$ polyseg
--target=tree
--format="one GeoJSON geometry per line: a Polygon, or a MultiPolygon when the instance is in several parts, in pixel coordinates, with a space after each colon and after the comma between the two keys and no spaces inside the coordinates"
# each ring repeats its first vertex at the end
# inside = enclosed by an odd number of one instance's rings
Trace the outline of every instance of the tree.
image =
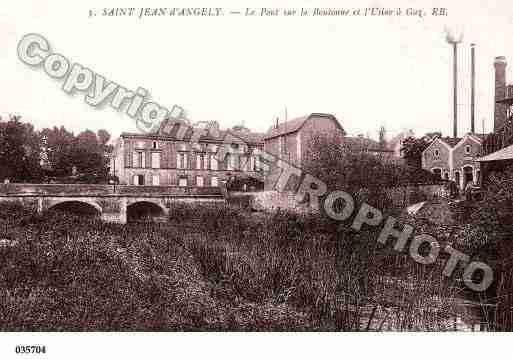
{"type": "Polygon", "coordinates": [[[313,137],[307,146],[308,150],[303,166],[304,172],[309,174],[323,181],[327,186],[329,191],[340,189],[357,195],[364,189],[372,198],[368,200],[380,208],[385,208],[388,204],[385,203],[385,188],[393,185],[396,179],[392,178],[392,174],[388,175],[384,174],[392,168],[386,165],[380,158],[364,151],[352,151],[341,145],[336,137],[329,135],[319,135],[313,137]],[[372,176],[371,173],[380,173],[380,176],[372,176]]]}
{"type": "Polygon", "coordinates": [[[54,126],[52,129],[46,128],[41,131],[41,135],[46,139],[46,151],[51,175],[57,177],[66,176],[71,174],[73,157],[73,147],[75,143],[75,139],[73,133],[69,132],[62,126],[59,128],[54,126]]]}
{"type": "Polygon", "coordinates": [[[430,145],[430,141],[424,138],[407,137],[403,142],[401,149],[401,153],[402,153],[407,165],[416,167],[421,169],[422,159],[422,152],[430,145]]]}
{"type": "Polygon", "coordinates": [[[11,181],[22,182],[38,180],[41,176],[40,157],[41,148],[40,143],[40,137],[31,124],[20,122],[21,116],[11,116],[7,122],[0,122],[0,180],[8,179],[11,181]]]}
{"type": "Polygon", "coordinates": [[[46,129],[41,131],[42,135],[46,138],[48,158],[50,164],[51,170],[50,174],[55,177],[60,177],[71,176],[73,167],[88,178],[87,182],[105,181],[108,174],[108,159],[107,154],[112,151],[112,146],[108,145],[111,135],[105,130],[100,130],[96,133],[90,130],[86,130],[80,133],[76,136],[61,126],[60,128],[46,129]]]}
{"type": "Polygon", "coordinates": [[[106,156],[106,144],[101,142],[108,140],[110,136],[107,131],[103,130],[101,134],[103,138],[100,140],[96,134],[89,130],[87,130],[80,133],[76,138],[76,145],[74,148],[72,158],[73,163],[80,173],[90,174],[102,178],[106,178],[107,174],[108,159],[106,156]]]}

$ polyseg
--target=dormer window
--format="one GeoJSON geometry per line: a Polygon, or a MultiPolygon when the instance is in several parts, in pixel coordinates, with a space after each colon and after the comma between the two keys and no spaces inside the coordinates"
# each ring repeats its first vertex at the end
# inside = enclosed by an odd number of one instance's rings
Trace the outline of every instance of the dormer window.
{"type": "Polygon", "coordinates": [[[471,147],[470,145],[466,145],[465,148],[465,152],[466,154],[470,154],[471,152],[471,147]]]}
{"type": "Polygon", "coordinates": [[[440,157],[440,153],[438,149],[435,149],[434,152],[434,158],[436,159],[440,157]]]}

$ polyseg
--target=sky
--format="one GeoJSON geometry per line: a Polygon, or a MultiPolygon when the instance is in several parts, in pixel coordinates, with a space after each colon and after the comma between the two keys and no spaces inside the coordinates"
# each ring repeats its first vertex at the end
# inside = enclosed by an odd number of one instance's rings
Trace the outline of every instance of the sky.
{"type": "Polygon", "coordinates": [[[50,78],[41,68],[32,68],[19,60],[16,49],[18,42],[26,33],[39,33],[49,41],[52,50],[129,89],[146,88],[153,101],[169,108],[178,105],[185,108],[193,122],[215,120],[224,128],[242,124],[256,131],[265,132],[278,118],[292,118],[315,112],[333,113],[350,135],[365,134],[376,138],[380,126],[385,126],[389,138],[405,128],[412,128],[417,135],[439,130],[446,135],[452,135],[452,50],[445,40],[444,28],[464,33],[459,49],[458,119],[460,136],[470,130],[470,43],[476,43],[476,127],[478,132],[491,130],[493,125],[494,57],[502,55],[512,62],[507,71],[507,77],[513,80],[513,8],[507,0],[469,1],[434,0],[428,1],[330,1],[326,0],[272,1],[215,0],[207,2],[193,1],[34,1],[16,0],[0,8],[0,114],[16,113],[39,128],[62,125],[73,131],[106,129],[115,136],[123,131],[136,132],[135,122],[123,112],[108,107],[95,108],[85,103],[83,93],[68,95],[61,88],[63,81],[50,78]],[[448,16],[354,17],[250,17],[231,15],[215,18],[193,17],[97,17],[89,18],[89,9],[100,12],[103,7],[222,7],[225,11],[264,7],[297,8],[382,8],[423,9],[429,13],[433,7],[447,7],[448,16]]]}

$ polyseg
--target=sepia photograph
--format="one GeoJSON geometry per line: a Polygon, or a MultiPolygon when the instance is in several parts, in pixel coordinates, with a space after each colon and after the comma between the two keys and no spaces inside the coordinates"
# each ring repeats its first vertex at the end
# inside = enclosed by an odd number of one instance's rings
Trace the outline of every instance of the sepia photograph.
{"type": "Polygon", "coordinates": [[[513,8],[509,1],[372,0],[214,1],[100,1],[78,2],[7,0],[0,9],[0,358],[188,356],[259,357],[342,355],[336,347],[345,346],[347,356],[409,355],[392,350],[401,346],[431,359],[436,352],[420,350],[430,340],[449,355],[479,355],[486,340],[506,340],[513,329],[513,71],[513,8]]]}

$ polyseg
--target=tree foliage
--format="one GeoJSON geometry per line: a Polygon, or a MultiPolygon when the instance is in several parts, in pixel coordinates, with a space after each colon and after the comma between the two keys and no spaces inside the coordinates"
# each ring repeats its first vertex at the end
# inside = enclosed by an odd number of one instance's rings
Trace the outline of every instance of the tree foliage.
{"type": "Polygon", "coordinates": [[[353,151],[341,145],[337,139],[329,135],[320,135],[314,137],[307,146],[308,150],[303,167],[305,172],[323,181],[327,186],[329,190],[341,190],[358,195],[363,189],[375,200],[380,208],[385,208],[388,204],[384,202],[385,189],[391,187],[414,184],[431,184],[439,180],[432,173],[409,166],[403,165],[388,159],[385,155],[380,155],[362,150],[353,151]]]}
{"type": "Polygon", "coordinates": [[[0,181],[8,179],[12,182],[26,182],[41,181],[45,176],[56,177],[70,176],[74,166],[82,174],[94,177],[94,181],[102,181],[107,178],[108,166],[108,155],[112,150],[112,146],[108,144],[111,136],[106,130],[99,130],[98,133],[88,130],[83,131],[76,136],[62,126],[43,129],[37,132],[31,124],[22,122],[20,116],[11,116],[9,120],[0,122],[0,181]]]}
{"type": "Polygon", "coordinates": [[[31,124],[20,122],[21,116],[11,116],[9,120],[5,122],[0,122],[0,180],[8,179],[13,182],[32,181],[38,180],[41,176],[41,170],[39,162],[40,149],[40,139],[39,135],[31,124]]]}
{"type": "Polygon", "coordinates": [[[42,130],[42,134],[46,139],[46,150],[50,168],[49,174],[56,177],[68,176],[72,174],[73,166],[77,169],[79,173],[93,175],[99,178],[106,178],[108,167],[108,159],[106,155],[112,151],[112,146],[107,144],[110,139],[110,135],[106,130],[101,130],[96,133],[90,130],[86,130],[75,136],[72,132],[67,131],[62,125],[60,128],[55,127],[51,129],[47,128],[42,130]]]}
{"type": "Polygon", "coordinates": [[[416,168],[421,168],[422,152],[428,147],[431,142],[428,138],[424,137],[423,138],[407,137],[403,142],[402,146],[401,151],[405,160],[408,165],[418,167],[416,168]]]}

